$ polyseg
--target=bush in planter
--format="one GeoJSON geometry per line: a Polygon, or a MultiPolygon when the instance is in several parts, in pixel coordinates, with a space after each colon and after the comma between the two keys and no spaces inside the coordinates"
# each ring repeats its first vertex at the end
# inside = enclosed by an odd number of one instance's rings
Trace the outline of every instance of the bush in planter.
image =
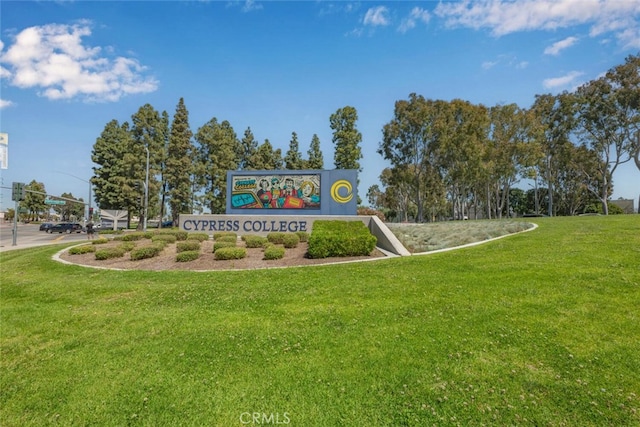
{"type": "Polygon", "coordinates": [[[128,241],[133,241],[140,240],[146,238],[146,233],[142,232],[131,232],[129,233],[125,233],[117,240],[128,241]]]}
{"type": "Polygon", "coordinates": [[[283,240],[286,233],[284,232],[271,232],[267,234],[267,237],[268,241],[274,244],[283,244],[283,240]]]}
{"type": "Polygon", "coordinates": [[[176,254],[176,262],[187,262],[195,260],[199,258],[201,252],[197,251],[193,250],[194,251],[184,251],[176,254]]]}
{"type": "Polygon", "coordinates": [[[283,258],[283,257],[285,253],[285,248],[281,246],[272,245],[267,248],[265,248],[264,253],[263,259],[266,260],[274,260],[283,258]]]}
{"type": "Polygon", "coordinates": [[[300,239],[298,235],[294,233],[285,233],[283,237],[282,238],[282,244],[283,244],[285,248],[293,248],[297,247],[297,246],[300,241],[300,239]]]}
{"type": "Polygon", "coordinates": [[[171,243],[175,243],[177,239],[176,235],[172,234],[154,234],[152,238],[152,242],[160,242],[171,243]]]}
{"type": "Polygon", "coordinates": [[[191,239],[187,239],[189,240],[177,242],[176,245],[176,252],[179,253],[187,251],[199,251],[201,243],[199,240],[191,239]]]}
{"type": "Polygon", "coordinates": [[[116,247],[110,248],[103,248],[95,250],[95,260],[104,260],[123,257],[125,252],[122,248],[116,247]]]}
{"type": "Polygon", "coordinates": [[[242,238],[245,242],[246,247],[249,248],[261,248],[265,246],[265,245],[268,241],[266,237],[254,235],[247,235],[242,237],[242,238]]]}
{"type": "Polygon", "coordinates": [[[195,232],[197,233],[189,233],[187,237],[187,240],[196,240],[200,242],[206,241],[209,240],[209,235],[206,233],[201,233],[195,232]]]}
{"type": "Polygon", "coordinates": [[[314,222],[314,227],[309,239],[308,255],[312,258],[340,257],[351,256],[370,255],[375,247],[377,241],[376,237],[371,234],[365,224],[360,221],[348,221],[322,220],[314,222]]]}
{"type": "Polygon", "coordinates": [[[228,232],[218,232],[213,234],[213,238],[214,240],[218,240],[223,237],[227,237],[231,236],[235,239],[237,239],[237,234],[234,232],[226,231],[228,232]]]}
{"type": "Polygon", "coordinates": [[[214,241],[219,242],[232,242],[235,244],[237,241],[237,236],[235,235],[223,235],[221,236],[216,237],[218,238],[214,238],[214,241]]]}
{"type": "Polygon", "coordinates": [[[227,241],[218,241],[213,243],[213,253],[222,248],[232,247],[236,247],[236,241],[231,242],[227,241]]]}
{"type": "Polygon", "coordinates": [[[217,260],[228,260],[241,259],[246,257],[247,253],[246,248],[238,247],[222,247],[214,252],[214,258],[217,260]]]}
{"type": "Polygon", "coordinates": [[[126,252],[130,252],[132,250],[136,247],[136,242],[123,242],[119,244],[118,247],[122,249],[126,252]]]}
{"type": "Polygon", "coordinates": [[[160,254],[164,247],[164,246],[154,244],[149,246],[140,247],[132,250],[130,254],[130,259],[135,261],[138,260],[146,259],[154,257],[160,254]]]}
{"type": "Polygon", "coordinates": [[[97,245],[104,244],[109,242],[109,239],[103,237],[99,237],[99,238],[93,240],[92,243],[93,245],[97,245]]]}
{"type": "Polygon", "coordinates": [[[90,244],[86,244],[79,246],[73,247],[69,249],[69,254],[71,255],[75,255],[89,253],[95,252],[96,250],[95,246],[90,244]]]}
{"type": "Polygon", "coordinates": [[[309,233],[308,233],[304,231],[299,231],[294,233],[299,237],[299,241],[302,242],[307,242],[309,238],[309,233]]]}

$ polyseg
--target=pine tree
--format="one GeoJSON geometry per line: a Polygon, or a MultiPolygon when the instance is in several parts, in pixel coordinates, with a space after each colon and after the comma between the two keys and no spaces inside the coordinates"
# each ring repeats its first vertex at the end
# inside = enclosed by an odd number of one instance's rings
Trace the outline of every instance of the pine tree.
{"type": "Polygon", "coordinates": [[[94,192],[94,197],[100,209],[122,210],[128,208],[130,204],[127,198],[127,193],[132,184],[127,174],[128,170],[124,160],[126,151],[130,145],[131,136],[129,130],[129,124],[126,122],[121,125],[115,119],[107,124],[93,146],[91,160],[98,166],[93,167],[94,175],[91,179],[94,192]]]}
{"type": "Polygon", "coordinates": [[[323,154],[320,148],[320,141],[317,135],[318,134],[314,134],[311,142],[310,147],[307,153],[308,157],[306,168],[311,169],[320,170],[324,168],[323,154]]]}
{"type": "Polygon", "coordinates": [[[362,135],[356,128],[356,122],[358,118],[356,108],[348,106],[337,110],[330,118],[330,127],[334,131],[332,140],[335,145],[334,162],[336,169],[354,169],[361,171],[359,160],[363,157],[361,151],[360,144],[362,140],[362,135]]]}
{"type": "Polygon", "coordinates": [[[251,160],[255,154],[258,148],[258,143],[255,138],[249,126],[245,131],[243,139],[241,140],[240,149],[238,156],[238,169],[243,170],[247,170],[258,169],[251,162],[251,160]]]}
{"type": "Polygon", "coordinates": [[[192,213],[192,201],[193,197],[192,184],[192,177],[194,170],[193,163],[195,152],[195,148],[191,139],[193,135],[189,125],[188,111],[185,106],[183,98],[180,98],[172,122],[169,139],[164,174],[166,178],[169,199],[169,203],[171,210],[171,217],[174,222],[178,219],[178,215],[182,213],[192,213]]]}
{"type": "Polygon", "coordinates": [[[285,168],[289,170],[300,170],[304,168],[304,162],[302,158],[302,155],[299,150],[299,144],[296,132],[292,132],[292,139],[291,137],[289,148],[284,158],[285,168]]]}

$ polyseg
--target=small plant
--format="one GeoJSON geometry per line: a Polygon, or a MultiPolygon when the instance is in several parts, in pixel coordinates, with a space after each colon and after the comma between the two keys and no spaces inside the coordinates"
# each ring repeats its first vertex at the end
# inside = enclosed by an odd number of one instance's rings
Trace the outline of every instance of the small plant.
{"type": "Polygon", "coordinates": [[[163,249],[163,247],[156,245],[149,245],[151,246],[146,246],[135,249],[131,251],[130,255],[130,259],[136,261],[134,260],[139,260],[151,258],[157,256],[163,249]]]}
{"type": "Polygon", "coordinates": [[[376,237],[372,235],[364,223],[359,221],[351,221],[321,220],[314,223],[313,231],[309,239],[308,255],[312,258],[340,257],[366,255],[370,255],[375,247],[377,241],[376,237]]]}
{"type": "Polygon", "coordinates": [[[70,248],[69,250],[69,254],[74,255],[89,253],[97,251],[96,250],[95,246],[87,244],[87,245],[78,246],[70,248]]]}
{"type": "Polygon", "coordinates": [[[232,247],[236,247],[236,241],[231,242],[227,241],[216,241],[218,242],[214,242],[213,249],[212,253],[216,253],[217,250],[224,248],[232,247]]]}
{"type": "Polygon", "coordinates": [[[214,240],[218,240],[222,237],[227,236],[233,236],[234,239],[237,239],[237,234],[234,232],[226,231],[228,232],[218,232],[213,234],[213,238],[214,240]]]}
{"type": "Polygon", "coordinates": [[[282,259],[285,253],[285,247],[273,245],[265,249],[263,259],[266,260],[271,260],[282,259]]]}
{"type": "Polygon", "coordinates": [[[109,242],[109,239],[102,237],[95,239],[92,242],[93,245],[97,245],[104,244],[109,242]]]}
{"type": "Polygon", "coordinates": [[[122,235],[121,239],[117,239],[119,240],[128,241],[135,241],[140,240],[146,238],[146,233],[142,232],[133,232],[129,233],[126,233],[122,235]]]}
{"type": "Polygon", "coordinates": [[[136,242],[123,242],[119,244],[118,247],[122,249],[126,252],[130,252],[132,250],[136,247],[136,242]]]}
{"type": "Polygon", "coordinates": [[[246,247],[249,248],[262,248],[268,242],[267,238],[263,236],[251,235],[247,235],[242,237],[242,238],[245,242],[246,247]]]}
{"type": "Polygon", "coordinates": [[[200,242],[206,241],[209,240],[209,235],[206,233],[189,233],[187,237],[187,240],[196,240],[200,242]]]}
{"type": "Polygon", "coordinates": [[[267,234],[267,238],[269,242],[276,244],[284,244],[283,240],[286,233],[284,232],[272,232],[267,234]]]}
{"type": "Polygon", "coordinates": [[[309,233],[304,231],[299,231],[294,234],[298,235],[300,243],[301,242],[307,242],[309,238],[309,233]]]}
{"type": "Polygon", "coordinates": [[[171,243],[175,243],[177,239],[176,235],[172,234],[156,234],[151,238],[152,242],[160,242],[171,243]]]}
{"type": "Polygon", "coordinates": [[[214,258],[217,260],[228,260],[241,259],[246,257],[247,253],[246,248],[238,247],[222,247],[214,252],[214,258]]]}
{"type": "Polygon", "coordinates": [[[237,237],[234,233],[234,235],[223,235],[213,239],[216,241],[219,242],[237,242],[237,237]]]}
{"type": "Polygon", "coordinates": [[[282,238],[282,244],[283,244],[285,248],[293,248],[297,247],[297,246],[300,241],[300,239],[298,235],[294,233],[285,233],[283,237],[282,238]]]}
{"type": "Polygon", "coordinates": [[[186,262],[193,261],[199,258],[201,252],[197,251],[193,250],[194,251],[185,251],[181,252],[176,255],[176,262],[186,262]]]}
{"type": "Polygon", "coordinates": [[[95,250],[95,260],[104,260],[123,257],[125,252],[122,248],[116,247],[110,248],[103,248],[95,250]]]}
{"type": "Polygon", "coordinates": [[[191,239],[187,239],[189,240],[177,242],[176,245],[176,252],[179,253],[189,251],[199,251],[201,243],[199,240],[191,239]]]}

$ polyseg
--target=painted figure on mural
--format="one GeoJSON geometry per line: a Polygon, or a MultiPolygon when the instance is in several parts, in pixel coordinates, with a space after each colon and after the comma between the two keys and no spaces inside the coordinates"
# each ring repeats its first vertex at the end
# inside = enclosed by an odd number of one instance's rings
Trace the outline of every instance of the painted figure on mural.
{"type": "Polygon", "coordinates": [[[315,192],[315,188],[314,184],[310,181],[304,181],[301,185],[297,193],[297,196],[304,201],[305,207],[317,207],[320,202],[320,198],[315,192]]]}
{"type": "Polygon", "coordinates": [[[269,188],[270,185],[268,180],[264,178],[260,180],[259,185],[260,189],[256,193],[264,208],[268,208],[271,207],[272,198],[272,194],[269,188]]]}

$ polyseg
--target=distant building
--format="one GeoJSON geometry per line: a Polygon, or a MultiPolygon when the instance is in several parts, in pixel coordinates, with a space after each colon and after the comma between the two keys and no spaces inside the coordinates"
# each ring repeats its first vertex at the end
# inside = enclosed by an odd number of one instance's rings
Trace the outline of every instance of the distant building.
{"type": "Polygon", "coordinates": [[[634,208],[634,200],[632,199],[623,199],[621,198],[617,200],[610,200],[609,203],[613,205],[615,205],[622,209],[623,213],[627,214],[631,214],[635,213],[634,208]]]}

